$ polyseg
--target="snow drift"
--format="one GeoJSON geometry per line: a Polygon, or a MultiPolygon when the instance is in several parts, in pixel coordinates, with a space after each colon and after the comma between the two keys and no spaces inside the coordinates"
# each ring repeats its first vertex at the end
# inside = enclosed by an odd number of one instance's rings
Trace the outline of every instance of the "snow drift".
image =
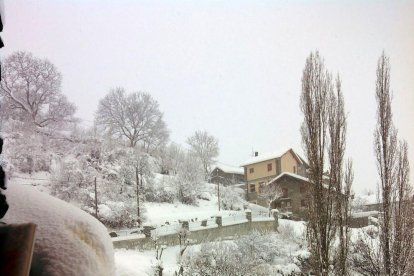
{"type": "Polygon", "coordinates": [[[3,219],[7,224],[34,222],[37,227],[31,274],[33,275],[115,275],[113,247],[106,229],[98,220],[81,210],[67,203],[29,187],[15,184],[9,186],[6,194],[10,207],[9,211],[3,219]]]}

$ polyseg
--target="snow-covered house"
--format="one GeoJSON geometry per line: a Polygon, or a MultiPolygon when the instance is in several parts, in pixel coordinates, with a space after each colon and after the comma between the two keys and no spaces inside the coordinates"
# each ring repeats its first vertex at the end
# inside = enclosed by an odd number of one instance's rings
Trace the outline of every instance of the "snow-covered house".
{"type": "Polygon", "coordinates": [[[303,176],[296,174],[288,172],[284,172],[279,175],[270,181],[268,185],[273,185],[278,187],[280,191],[280,194],[278,198],[272,202],[272,209],[278,209],[283,212],[291,212],[293,216],[300,218],[307,218],[307,208],[309,193],[309,185],[311,185],[309,179],[303,176]]]}
{"type": "Polygon", "coordinates": [[[217,162],[213,167],[210,174],[210,182],[213,183],[217,184],[219,183],[226,186],[230,185],[246,183],[245,182],[244,168],[232,166],[229,165],[217,162]]]}
{"type": "Polygon", "coordinates": [[[251,158],[242,164],[241,165],[244,169],[247,187],[246,188],[246,196],[248,201],[255,203],[261,203],[258,195],[264,186],[268,185],[274,178],[285,172],[291,173],[300,176],[306,177],[307,175],[306,171],[309,167],[306,161],[297,154],[293,149],[264,154],[259,154],[256,152],[254,157],[251,158]]]}

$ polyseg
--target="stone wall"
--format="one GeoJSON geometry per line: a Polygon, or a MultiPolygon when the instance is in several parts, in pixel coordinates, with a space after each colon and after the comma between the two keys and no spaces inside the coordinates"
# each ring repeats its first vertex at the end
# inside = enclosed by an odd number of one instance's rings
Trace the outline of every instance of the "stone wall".
{"type": "MultiPolygon", "coordinates": [[[[192,244],[196,244],[206,242],[222,239],[230,239],[237,236],[245,235],[253,231],[268,232],[277,230],[277,225],[278,221],[272,218],[273,219],[267,219],[248,221],[230,225],[219,226],[212,228],[192,230],[188,238],[189,238],[192,244]]],[[[113,241],[113,246],[117,249],[121,248],[130,249],[154,249],[154,241],[149,237],[142,238],[121,240],[113,241]]],[[[167,235],[159,236],[158,241],[159,244],[164,244],[168,246],[179,245],[179,238],[177,233],[167,235]]]]}

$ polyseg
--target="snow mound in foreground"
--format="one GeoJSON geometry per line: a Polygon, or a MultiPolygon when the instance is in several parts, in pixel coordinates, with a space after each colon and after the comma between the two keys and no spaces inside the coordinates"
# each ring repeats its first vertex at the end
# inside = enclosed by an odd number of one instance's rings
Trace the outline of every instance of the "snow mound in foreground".
{"type": "Polygon", "coordinates": [[[9,186],[6,192],[7,199],[10,206],[9,210],[4,219],[7,224],[33,222],[37,225],[31,275],[114,275],[115,271],[114,264],[114,256],[112,243],[105,227],[98,220],[81,210],[63,201],[38,191],[31,187],[15,184],[9,186]]]}

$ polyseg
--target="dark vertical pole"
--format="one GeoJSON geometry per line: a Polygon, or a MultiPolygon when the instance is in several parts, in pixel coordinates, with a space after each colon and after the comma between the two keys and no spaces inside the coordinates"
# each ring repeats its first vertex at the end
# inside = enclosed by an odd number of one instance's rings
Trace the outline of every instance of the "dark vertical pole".
{"type": "Polygon", "coordinates": [[[216,169],[217,180],[218,190],[218,207],[220,212],[220,206],[221,208],[220,203],[220,179],[218,173],[218,169],[216,169]]]}
{"type": "Polygon", "coordinates": [[[94,182],[94,186],[95,202],[95,217],[98,218],[98,202],[97,187],[97,182],[96,177],[95,175],[94,182]]]}
{"type": "Polygon", "coordinates": [[[137,205],[137,220],[140,225],[140,211],[139,202],[140,204],[139,199],[139,184],[140,184],[139,180],[138,169],[139,168],[135,167],[136,181],[136,189],[137,205]]]}

